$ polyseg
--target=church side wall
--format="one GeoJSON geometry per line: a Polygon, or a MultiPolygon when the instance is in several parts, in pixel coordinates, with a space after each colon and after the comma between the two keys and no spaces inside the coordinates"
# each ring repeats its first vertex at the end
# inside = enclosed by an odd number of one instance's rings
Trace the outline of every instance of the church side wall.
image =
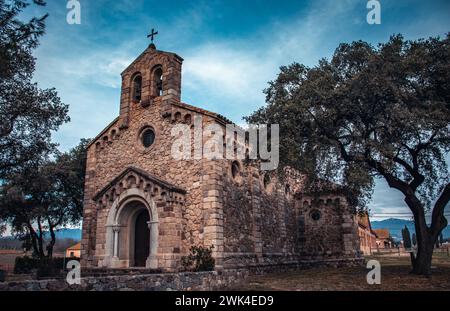
{"type": "Polygon", "coordinates": [[[233,178],[231,171],[231,161],[222,161],[223,171],[221,181],[223,188],[222,192],[223,220],[223,266],[227,268],[240,267],[254,265],[270,265],[289,264],[303,260],[320,260],[353,259],[359,257],[359,243],[356,219],[342,195],[337,194],[314,197],[307,196],[295,197],[286,185],[293,186],[293,181],[288,177],[284,181],[274,178],[269,184],[264,184],[263,177],[255,166],[241,163],[242,169],[239,178],[233,178]],[[320,213],[319,220],[312,216],[316,210],[320,213]]]}
{"type": "Polygon", "coordinates": [[[221,181],[223,185],[223,192],[222,199],[224,219],[223,235],[224,239],[224,248],[223,261],[224,267],[232,267],[254,265],[275,264],[292,262],[297,257],[297,232],[295,224],[296,214],[294,199],[289,193],[284,193],[284,185],[275,180],[267,190],[263,183],[261,174],[255,165],[240,162],[241,169],[240,174],[237,178],[233,178],[231,171],[231,161],[223,161],[223,173],[221,181]]]}
{"type": "Polygon", "coordinates": [[[303,259],[326,259],[349,258],[354,258],[359,256],[359,244],[358,227],[356,217],[349,208],[344,197],[337,195],[323,195],[319,197],[313,197],[305,195],[297,200],[298,212],[298,228],[300,244],[300,254],[303,259]]]}

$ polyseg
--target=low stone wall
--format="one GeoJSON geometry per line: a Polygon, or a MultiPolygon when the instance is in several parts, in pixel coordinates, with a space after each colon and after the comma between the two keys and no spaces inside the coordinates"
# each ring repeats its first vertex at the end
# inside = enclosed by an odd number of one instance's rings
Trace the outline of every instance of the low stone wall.
{"type": "Polygon", "coordinates": [[[100,291],[165,291],[169,290],[184,291],[197,290],[201,291],[216,290],[241,283],[250,275],[300,270],[315,267],[334,267],[362,265],[364,261],[363,257],[353,259],[313,260],[306,260],[298,261],[286,264],[272,264],[249,266],[237,269],[226,269],[222,271],[198,272],[170,273],[147,274],[134,272],[129,274],[123,274],[103,276],[99,275],[81,277],[81,285],[69,285],[65,279],[35,280],[16,282],[0,282],[0,291],[87,291],[91,290],[100,291]]]}
{"type": "Polygon", "coordinates": [[[261,265],[249,266],[245,269],[249,270],[250,274],[263,274],[277,272],[285,272],[301,270],[320,267],[331,267],[336,268],[340,267],[363,266],[365,259],[363,258],[352,258],[350,259],[337,259],[315,260],[305,260],[289,262],[281,264],[267,264],[261,265]]]}
{"type": "Polygon", "coordinates": [[[252,258],[250,257],[240,256],[241,260],[233,259],[233,264],[229,264],[225,262],[224,269],[248,269],[252,273],[260,273],[281,272],[285,271],[306,269],[316,267],[332,267],[353,266],[362,265],[364,261],[364,257],[360,256],[359,257],[341,258],[328,258],[324,257],[311,259],[301,258],[297,256],[278,256],[270,255],[272,256],[265,255],[261,258],[252,258]]]}
{"type": "Polygon", "coordinates": [[[218,289],[244,281],[249,276],[249,271],[244,269],[240,270],[227,270],[219,272],[214,271],[206,272],[168,273],[160,274],[151,274],[123,275],[96,277],[81,277],[81,285],[69,285],[65,279],[35,280],[16,282],[6,282],[0,283],[0,291],[87,291],[91,290],[100,291],[167,291],[173,290],[182,291],[198,290],[203,291],[218,289]]]}

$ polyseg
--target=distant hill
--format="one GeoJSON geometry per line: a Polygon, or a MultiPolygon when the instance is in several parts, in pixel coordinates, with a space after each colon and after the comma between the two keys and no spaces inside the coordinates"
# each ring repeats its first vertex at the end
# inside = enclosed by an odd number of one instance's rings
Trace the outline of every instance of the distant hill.
{"type": "Polygon", "coordinates": [[[56,232],[56,238],[59,239],[65,239],[65,238],[69,239],[73,239],[78,241],[81,240],[81,229],[76,228],[74,229],[63,229],[56,232]]]}
{"type": "MultiPolygon", "coordinates": [[[[389,229],[392,237],[396,240],[402,240],[401,229],[407,226],[411,234],[415,232],[414,225],[413,221],[404,220],[395,218],[390,218],[380,221],[371,221],[372,229],[389,229]]],[[[444,238],[450,238],[450,226],[447,226],[443,231],[444,238]]]]}
{"type": "MultiPolygon", "coordinates": [[[[66,228],[64,229],[58,230],[56,233],[56,239],[72,239],[77,241],[81,240],[81,229],[77,228],[72,229],[66,228]]],[[[11,235],[6,237],[2,237],[1,239],[12,239],[11,235]]],[[[45,232],[45,236],[48,237],[50,236],[49,232],[45,232]]]]}

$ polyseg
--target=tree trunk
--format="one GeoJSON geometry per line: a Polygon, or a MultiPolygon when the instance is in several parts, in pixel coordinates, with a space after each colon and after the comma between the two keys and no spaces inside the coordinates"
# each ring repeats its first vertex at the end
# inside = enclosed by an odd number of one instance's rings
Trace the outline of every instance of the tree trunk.
{"type": "Polygon", "coordinates": [[[412,261],[412,269],[411,273],[419,275],[431,276],[431,267],[433,252],[435,241],[426,223],[424,211],[420,208],[418,212],[414,214],[415,222],[415,227],[418,249],[417,255],[411,257],[412,261]]]}
{"type": "Polygon", "coordinates": [[[38,240],[38,254],[37,254],[39,258],[41,258],[45,257],[44,249],[43,236],[42,234],[39,234],[37,238],[38,240]]]}
{"type": "Polygon", "coordinates": [[[412,261],[413,270],[410,272],[414,274],[429,276],[431,275],[431,266],[433,253],[433,249],[434,243],[433,243],[428,242],[421,246],[420,243],[418,247],[418,252],[416,256],[412,261]]]}
{"type": "Polygon", "coordinates": [[[56,242],[56,236],[54,230],[54,228],[50,221],[51,220],[48,220],[49,228],[50,228],[51,240],[47,246],[47,256],[48,258],[52,258],[53,254],[53,249],[56,242]]]}
{"type": "MultiPolygon", "coordinates": [[[[39,257],[39,250],[37,234],[31,229],[30,232],[30,236],[32,245],[33,251],[34,254],[39,257]]],[[[31,226],[29,227],[31,228],[31,226]]]]}
{"type": "Polygon", "coordinates": [[[38,250],[39,248],[38,257],[41,259],[45,257],[44,246],[44,234],[42,228],[41,218],[38,215],[37,220],[38,229],[39,233],[37,235],[36,233],[38,244],[38,250]]]}

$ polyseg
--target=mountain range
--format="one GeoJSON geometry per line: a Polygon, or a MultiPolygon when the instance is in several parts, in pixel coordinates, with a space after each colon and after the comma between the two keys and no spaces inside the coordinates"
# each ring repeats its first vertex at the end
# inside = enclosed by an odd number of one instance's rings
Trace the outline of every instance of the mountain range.
{"type": "MultiPolygon", "coordinates": [[[[402,240],[402,236],[401,231],[406,225],[409,230],[411,235],[415,232],[414,223],[415,222],[407,220],[394,218],[390,218],[380,221],[371,221],[372,229],[389,229],[392,237],[396,240],[402,240]]],[[[447,226],[442,233],[444,238],[450,238],[450,226],[447,226]]]]}
{"type": "MultiPolygon", "coordinates": [[[[57,240],[66,239],[72,239],[77,241],[81,240],[81,229],[77,228],[65,228],[59,230],[55,232],[56,238],[57,240]]],[[[49,232],[45,232],[43,236],[48,237],[50,236],[49,232]]],[[[2,237],[2,239],[10,239],[13,237],[9,236],[5,236],[7,237],[2,237]]]]}
{"type": "MultiPolygon", "coordinates": [[[[372,229],[388,229],[395,240],[401,240],[402,238],[401,231],[406,225],[411,233],[415,232],[414,225],[413,221],[406,220],[394,218],[390,218],[380,221],[371,221],[372,229]]],[[[77,228],[66,228],[60,230],[56,232],[56,239],[72,239],[77,241],[81,240],[81,229],[77,228]]],[[[444,238],[450,238],[450,226],[447,226],[443,231],[444,238]]],[[[6,238],[11,238],[9,237],[3,237],[6,238]]],[[[48,235],[48,233],[45,234],[48,235]]]]}

